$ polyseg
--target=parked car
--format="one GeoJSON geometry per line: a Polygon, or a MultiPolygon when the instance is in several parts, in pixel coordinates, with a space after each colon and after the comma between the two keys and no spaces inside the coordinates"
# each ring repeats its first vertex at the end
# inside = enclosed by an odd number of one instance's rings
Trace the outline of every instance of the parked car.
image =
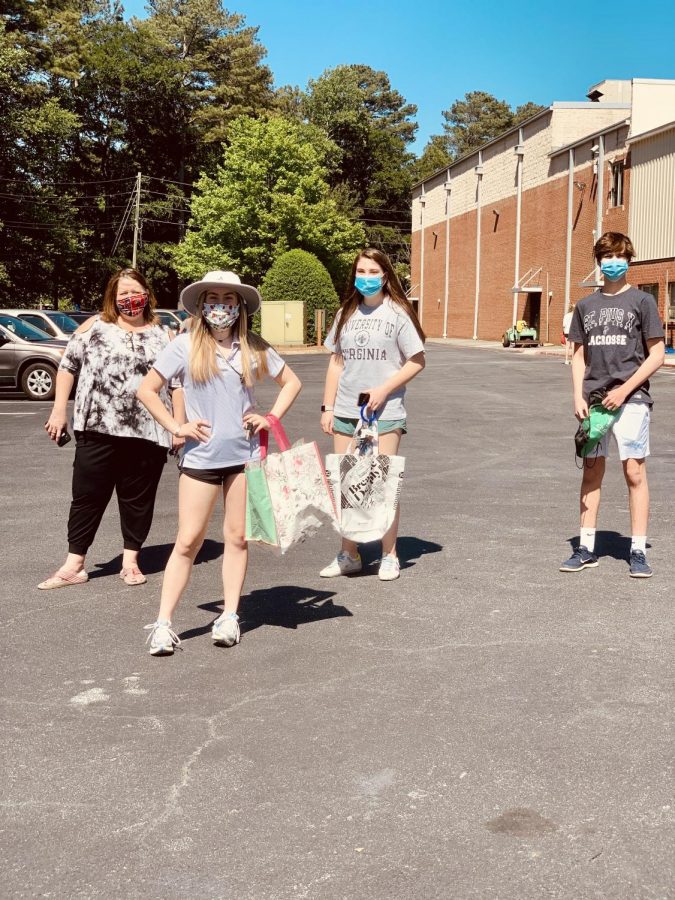
{"type": "Polygon", "coordinates": [[[49,335],[52,339],[68,340],[71,334],[75,331],[79,324],[68,315],[60,311],[54,310],[22,309],[0,309],[0,314],[7,314],[18,318],[40,329],[49,335]]]}
{"type": "Polygon", "coordinates": [[[99,315],[99,312],[95,310],[77,310],[79,311],[66,310],[66,315],[77,323],[78,326],[87,321],[93,316],[99,315]]]}
{"type": "Polygon", "coordinates": [[[173,309],[159,308],[154,311],[159,318],[162,326],[176,332],[180,331],[183,321],[189,317],[185,310],[173,309]]]}
{"type": "Polygon", "coordinates": [[[30,400],[52,400],[55,392],[57,370],[68,341],[51,339],[47,334],[16,317],[0,312],[0,388],[22,390],[30,400]]]}

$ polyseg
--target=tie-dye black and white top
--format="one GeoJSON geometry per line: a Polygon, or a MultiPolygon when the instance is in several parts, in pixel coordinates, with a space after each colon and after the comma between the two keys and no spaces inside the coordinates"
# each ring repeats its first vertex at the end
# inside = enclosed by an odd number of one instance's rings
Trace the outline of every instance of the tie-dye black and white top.
{"type": "MultiPolygon", "coordinates": [[[[73,431],[91,431],[121,437],[131,437],[145,439],[170,449],[172,441],[168,432],[157,423],[135,396],[141,381],[153,365],[156,358],[170,340],[166,332],[161,326],[151,326],[141,331],[129,332],[112,323],[103,322],[99,317],[87,332],[73,334],[65,350],[60,366],[78,378],[74,404],[73,431]]],[[[163,387],[160,396],[167,409],[172,409],[168,389],[163,387]]]]}

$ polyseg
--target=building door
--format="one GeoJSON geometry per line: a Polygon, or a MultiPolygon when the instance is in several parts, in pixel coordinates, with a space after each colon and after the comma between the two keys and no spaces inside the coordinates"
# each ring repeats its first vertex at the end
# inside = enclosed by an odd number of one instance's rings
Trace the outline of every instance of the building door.
{"type": "Polygon", "coordinates": [[[529,326],[535,329],[537,334],[537,338],[541,340],[541,292],[533,292],[527,294],[523,318],[527,322],[529,326]]]}

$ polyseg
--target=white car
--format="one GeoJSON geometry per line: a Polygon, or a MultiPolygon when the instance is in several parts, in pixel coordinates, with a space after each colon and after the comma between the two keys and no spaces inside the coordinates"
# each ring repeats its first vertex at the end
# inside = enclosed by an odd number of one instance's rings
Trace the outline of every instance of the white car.
{"type": "Polygon", "coordinates": [[[0,313],[13,316],[43,331],[53,339],[67,341],[80,324],[72,319],[65,313],[55,310],[23,309],[1,309],[0,313]]]}

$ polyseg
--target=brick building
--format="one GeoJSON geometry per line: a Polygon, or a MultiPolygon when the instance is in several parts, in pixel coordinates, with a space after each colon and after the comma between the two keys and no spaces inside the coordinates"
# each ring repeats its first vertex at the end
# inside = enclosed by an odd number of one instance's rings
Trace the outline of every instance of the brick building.
{"type": "Polygon", "coordinates": [[[590,89],[585,102],[559,102],[413,187],[411,284],[425,331],[428,335],[499,340],[507,328],[522,318],[536,328],[541,341],[559,343],[564,313],[601,283],[591,252],[597,236],[610,229],[630,234],[638,256],[630,271],[630,282],[654,293],[664,320],[675,320],[675,80],[634,79],[630,81],[604,81],[590,89]]]}

